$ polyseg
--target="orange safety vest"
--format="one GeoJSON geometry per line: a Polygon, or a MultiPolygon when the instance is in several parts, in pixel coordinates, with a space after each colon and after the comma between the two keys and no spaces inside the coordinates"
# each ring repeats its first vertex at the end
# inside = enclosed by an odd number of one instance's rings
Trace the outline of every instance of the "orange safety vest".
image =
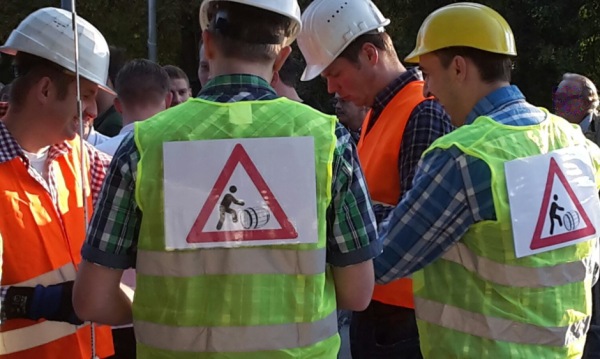
{"type": "MultiPolygon", "coordinates": [[[[416,106],[426,99],[423,95],[424,81],[414,81],[409,83],[400,91],[394,97],[385,108],[371,129],[367,132],[371,118],[371,110],[366,116],[357,148],[359,157],[372,200],[390,206],[396,206],[400,198],[400,178],[398,170],[399,153],[404,130],[411,114],[416,106]]],[[[410,308],[414,308],[414,301],[411,279],[403,278],[385,285],[375,285],[372,299],[387,304],[410,308]]]]}
{"type": "MultiPolygon", "coordinates": [[[[30,176],[23,161],[18,157],[0,164],[0,231],[3,235],[4,257],[1,285],[27,286],[48,285],[74,280],[77,266],[81,260],[80,251],[85,237],[84,218],[84,202],[91,210],[92,206],[90,185],[86,181],[87,195],[84,200],[80,184],[80,145],[78,138],[68,142],[73,149],[51,163],[55,176],[58,199],[58,212],[50,195],[39,182],[30,176]]],[[[68,323],[40,320],[15,319],[4,322],[0,327],[0,359],[91,358],[91,326],[87,324],[79,327],[68,323]]],[[[103,358],[114,354],[110,327],[96,327],[96,350],[99,357],[103,358]]],[[[89,175],[90,160],[84,150],[85,161],[89,175]]]]}

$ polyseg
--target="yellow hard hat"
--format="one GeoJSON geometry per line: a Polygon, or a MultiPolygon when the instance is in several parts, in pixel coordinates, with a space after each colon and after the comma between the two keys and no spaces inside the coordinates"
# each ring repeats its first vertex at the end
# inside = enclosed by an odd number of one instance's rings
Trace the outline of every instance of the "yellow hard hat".
{"type": "Polygon", "coordinates": [[[420,56],[440,49],[457,46],[464,47],[469,47],[489,52],[513,56],[517,55],[514,36],[510,27],[504,18],[494,10],[482,4],[463,2],[445,6],[431,13],[422,24],[417,35],[416,47],[404,60],[410,63],[418,63],[420,56]]]}

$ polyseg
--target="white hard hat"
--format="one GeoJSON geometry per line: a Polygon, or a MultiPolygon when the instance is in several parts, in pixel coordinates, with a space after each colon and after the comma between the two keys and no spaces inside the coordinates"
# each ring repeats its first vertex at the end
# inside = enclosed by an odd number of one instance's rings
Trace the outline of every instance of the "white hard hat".
{"type": "Polygon", "coordinates": [[[262,9],[282,15],[288,18],[292,21],[291,35],[287,40],[285,45],[290,45],[296,38],[300,32],[302,27],[301,16],[301,12],[297,0],[206,0],[202,2],[200,9],[200,23],[202,31],[206,30],[210,22],[208,15],[208,10],[210,3],[217,1],[226,1],[233,2],[262,9]]]}
{"type": "MultiPolygon", "coordinates": [[[[7,54],[14,55],[18,52],[28,53],[48,60],[74,73],[76,72],[75,65],[74,33],[72,29],[72,13],[58,8],[48,7],[37,10],[26,17],[11,33],[4,45],[0,47],[0,51],[7,54]]],[[[108,45],[102,34],[91,24],[81,17],[77,17],[77,24],[79,39],[79,70],[82,77],[97,84],[102,89],[110,93],[115,94],[107,85],[108,71],[110,59],[108,45]]]]}
{"type": "Polygon", "coordinates": [[[389,24],[390,20],[384,17],[374,3],[368,0],[316,0],[309,5],[302,16],[303,29],[298,37],[298,45],[306,61],[307,66],[302,76],[301,81],[308,81],[316,77],[328,67],[344,50],[350,44],[361,35],[374,30],[383,31],[383,27],[389,24]]]}

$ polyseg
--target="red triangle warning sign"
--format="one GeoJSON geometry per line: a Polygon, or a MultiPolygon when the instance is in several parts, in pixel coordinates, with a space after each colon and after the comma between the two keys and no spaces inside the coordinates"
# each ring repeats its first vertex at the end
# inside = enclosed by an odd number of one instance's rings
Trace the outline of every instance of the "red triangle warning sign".
{"type": "Polygon", "coordinates": [[[226,162],[198,216],[186,238],[187,243],[198,243],[240,241],[278,240],[296,239],[299,235],[250,157],[241,144],[237,143],[234,147],[233,151],[226,162]],[[254,229],[203,231],[213,211],[219,210],[218,202],[222,196],[226,186],[239,163],[246,172],[275,218],[281,227],[280,229],[254,229]]]}
{"type": "Polygon", "coordinates": [[[534,250],[547,247],[578,240],[587,236],[592,235],[596,232],[594,227],[589,217],[575,194],[566,177],[558,165],[554,158],[550,158],[550,165],[541,207],[530,248],[534,250]],[[554,178],[558,178],[576,209],[568,212],[561,218],[557,213],[556,208],[560,208],[556,202],[557,196],[552,196],[554,182],[554,178]],[[542,233],[547,220],[552,221],[551,228],[554,228],[555,223],[565,228],[568,232],[552,235],[553,230],[550,231],[550,235],[542,238],[542,233]],[[579,225],[582,220],[584,227],[578,229],[579,225]]]}

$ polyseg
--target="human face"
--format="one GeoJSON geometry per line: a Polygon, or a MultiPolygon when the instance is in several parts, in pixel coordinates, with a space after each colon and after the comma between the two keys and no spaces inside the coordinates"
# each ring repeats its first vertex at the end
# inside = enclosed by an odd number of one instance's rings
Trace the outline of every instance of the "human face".
{"type": "Polygon", "coordinates": [[[340,57],[335,60],[322,72],[321,76],[327,80],[327,87],[329,94],[337,93],[342,100],[351,102],[358,106],[372,106],[376,94],[368,86],[371,76],[366,65],[359,56],[359,63],[353,63],[346,59],[340,57]]]}
{"type": "Polygon", "coordinates": [[[208,81],[209,79],[209,65],[208,61],[205,56],[204,48],[204,44],[200,48],[199,57],[198,78],[200,82],[203,88],[208,81]]]}
{"type": "Polygon", "coordinates": [[[170,90],[172,97],[171,108],[183,102],[187,101],[190,96],[190,89],[185,79],[170,79],[170,90]]]}
{"type": "Polygon", "coordinates": [[[361,106],[357,106],[352,103],[341,98],[336,94],[334,99],[336,115],[341,123],[345,126],[351,130],[356,131],[360,129],[366,114],[366,108],[361,106]]]}
{"type": "Polygon", "coordinates": [[[435,96],[451,118],[452,124],[457,127],[463,125],[465,121],[469,111],[464,109],[459,95],[460,91],[457,91],[455,84],[451,75],[452,67],[444,68],[438,56],[430,53],[420,56],[420,68],[422,72],[425,83],[424,90],[424,96],[435,96]]]}
{"type": "Polygon", "coordinates": [[[562,80],[553,95],[553,102],[556,115],[561,117],[572,123],[579,124],[583,119],[588,111],[587,110],[588,104],[583,94],[584,93],[582,84],[578,82],[570,80],[562,80]]]}
{"type": "MultiPolygon", "coordinates": [[[[66,96],[62,99],[55,93],[53,98],[49,104],[46,112],[51,119],[49,122],[50,127],[48,130],[56,134],[56,143],[74,139],[79,131],[79,115],[77,107],[77,89],[76,81],[72,81],[68,86],[67,92],[66,96]]],[[[80,80],[81,90],[81,102],[84,124],[92,121],[97,115],[97,108],[95,98],[99,87],[94,83],[82,78],[80,80]]]]}

